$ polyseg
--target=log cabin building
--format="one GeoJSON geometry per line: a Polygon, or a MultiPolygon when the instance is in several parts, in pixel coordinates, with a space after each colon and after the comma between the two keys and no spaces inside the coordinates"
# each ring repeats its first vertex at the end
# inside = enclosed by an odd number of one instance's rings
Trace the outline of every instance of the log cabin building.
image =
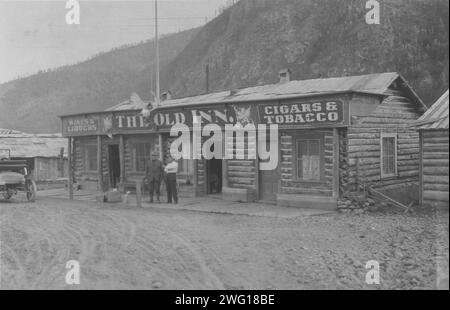
{"type": "MultiPolygon", "coordinates": [[[[220,125],[222,129],[228,124],[278,125],[278,163],[275,169],[267,171],[260,170],[262,163],[259,158],[229,159],[204,159],[180,160],[179,179],[193,195],[200,196],[221,194],[223,199],[243,202],[258,201],[276,203],[283,206],[312,207],[331,209],[336,208],[338,200],[344,193],[355,190],[362,184],[382,189],[394,189],[399,187],[418,186],[419,174],[419,133],[410,125],[425,112],[426,106],[399,73],[386,73],[346,77],[295,81],[291,81],[289,69],[280,73],[279,83],[177,99],[168,98],[157,108],[153,110],[149,119],[144,118],[141,111],[147,104],[134,95],[131,99],[102,112],[62,116],[62,134],[68,137],[73,178],[83,186],[101,190],[117,187],[123,189],[143,178],[146,162],[153,151],[158,151],[162,159],[168,156],[171,143],[176,137],[170,137],[170,128],[175,124],[180,123],[192,128],[195,120],[200,119],[204,125],[211,123],[220,125]]],[[[225,151],[235,153],[236,136],[222,138],[225,151]]],[[[246,138],[244,144],[248,152],[259,147],[259,143],[246,138]]]]}
{"type": "Polygon", "coordinates": [[[63,186],[67,177],[68,164],[66,139],[59,134],[29,134],[14,130],[0,128],[0,161],[3,158],[10,158],[16,160],[22,160],[26,161],[30,175],[40,186],[45,183],[52,184],[61,183],[63,186]]]}
{"type": "Polygon", "coordinates": [[[422,205],[448,209],[449,199],[449,91],[447,90],[429,109],[418,121],[418,130],[420,134],[420,200],[422,205]]]}

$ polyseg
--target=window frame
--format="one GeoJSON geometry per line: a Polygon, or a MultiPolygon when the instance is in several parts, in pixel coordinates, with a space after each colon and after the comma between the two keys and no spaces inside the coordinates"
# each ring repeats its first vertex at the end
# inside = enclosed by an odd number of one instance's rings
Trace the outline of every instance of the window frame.
{"type": "Polygon", "coordinates": [[[294,143],[293,145],[292,162],[292,166],[293,170],[292,173],[292,177],[293,181],[298,183],[321,184],[326,183],[325,174],[325,140],[324,135],[319,133],[315,134],[307,134],[297,135],[293,136],[294,143]],[[319,142],[320,169],[320,180],[308,180],[302,179],[298,177],[298,145],[299,141],[303,141],[306,140],[318,140],[319,142]]]}
{"type": "Polygon", "coordinates": [[[97,144],[91,143],[86,143],[84,149],[84,154],[83,158],[84,166],[84,172],[89,173],[93,173],[98,171],[98,164],[97,159],[98,155],[97,144]],[[93,151],[94,155],[90,155],[95,159],[94,163],[95,169],[89,169],[92,167],[89,167],[89,162],[93,159],[89,159],[90,156],[89,151],[91,150],[95,150],[93,151]]]}
{"type": "Polygon", "coordinates": [[[140,173],[144,174],[146,173],[147,163],[151,158],[152,150],[153,152],[154,145],[151,141],[141,140],[135,140],[130,142],[131,172],[136,173],[140,173]],[[137,146],[140,145],[144,145],[144,151],[145,153],[145,148],[148,143],[149,147],[149,152],[148,154],[144,154],[143,159],[144,157],[144,165],[143,170],[138,170],[137,163],[137,146]]]}
{"type": "Polygon", "coordinates": [[[382,132],[380,135],[380,171],[381,177],[382,179],[396,177],[398,176],[398,134],[396,133],[390,133],[382,132]],[[393,138],[394,140],[394,172],[392,173],[385,173],[384,170],[384,146],[383,140],[386,138],[393,138]]]}

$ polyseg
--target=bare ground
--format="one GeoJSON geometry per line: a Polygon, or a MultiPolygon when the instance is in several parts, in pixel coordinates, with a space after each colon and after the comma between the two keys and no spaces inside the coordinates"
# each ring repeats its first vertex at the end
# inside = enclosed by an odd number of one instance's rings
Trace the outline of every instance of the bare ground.
{"type": "Polygon", "coordinates": [[[81,202],[43,198],[34,203],[26,203],[22,201],[0,202],[1,289],[436,289],[436,246],[448,256],[448,215],[443,225],[437,226],[434,217],[425,214],[405,215],[392,213],[356,215],[337,214],[291,218],[279,218],[216,214],[171,210],[140,209],[81,202]],[[70,260],[78,260],[81,267],[81,283],[78,287],[65,285],[66,262],[70,260]],[[366,262],[370,260],[377,260],[381,267],[381,285],[365,285],[366,262]],[[436,242],[437,233],[444,234],[443,242],[436,242]]]}

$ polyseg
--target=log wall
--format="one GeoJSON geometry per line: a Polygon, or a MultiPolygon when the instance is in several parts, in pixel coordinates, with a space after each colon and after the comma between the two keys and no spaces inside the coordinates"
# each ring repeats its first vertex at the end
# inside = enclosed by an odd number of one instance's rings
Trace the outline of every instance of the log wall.
{"type": "MultiPolygon", "coordinates": [[[[254,190],[256,191],[256,186],[257,182],[258,172],[256,168],[256,159],[248,159],[247,152],[245,159],[226,159],[228,187],[233,188],[242,188],[254,190]]],[[[235,146],[235,138],[227,137],[227,140],[225,142],[225,153],[235,158],[236,152],[238,150],[235,146]]],[[[247,149],[252,152],[254,151],[257,155],[256,149],[256,145],[255,141],[249,142],[247,138],[244,142],[244,151],[247,149]]]]}
{"type": "Polygon", "coordinates": [[[280,158],[279,158],[281,166],[280,187],[280,193],[287,194],[299,194],[325,196],[329,197],[333,196],[334,172],[334,166],[335,160],[334,151],[334,144],[333,129],[323,129],[321,130],[316,130],[288,131],[281,134],[280,149],[280,158]],[[294,177],[295,172],[294,169],[294,152],[296,152],[295,139],[296,137],[300,137],[301,132],[310,134],[311,133],[320,133],[324,135],[324,181],[319,183],[313,182],[296,181],[294,177]]]}
{"type": "Polygon", "coordinates": [[[421,168],[422,172],[421,179],[421,200],[423,205],[443,207],[448,208],[449,198],[449,134],[448,130],[425,130],[421,132],[421,168]]]}
{"type": "MultiPolygon", "coordinates": [[[[376,188],[385,189],[394,188],[398,186],[404,186],[417,185],[419,176],[419,134],[409,125],[420,117],[420,113],[407,98],[403,97],[398,93],[394,92],[369,113],[351,114],[351,124],[346,133],[345,143],[341,145],[341,155],[347,162],[343,163],[348,170],[345,175],[346,181],[344,190],[355,190],[359,182],[376,188]],[[383,178],[381,174],[381,133],[393,133],[397,135],[397,176],[383,178]]],[[[352,101],[351,105],[358,105],[357,98],[352,101]]]]}
{"type": "Polygon", "coordinates": [[[85,166],[85,155],[86,145],[97,145],[97,139],[94,135],[93,137],[89,136],[90,137],[78,137],[74,138],[73,147],[73,158],[74,176],[76,183],[83,183],[86,188],[93,189],[97,189],[98,176],[96,171],[86,171],[85,166]]]}

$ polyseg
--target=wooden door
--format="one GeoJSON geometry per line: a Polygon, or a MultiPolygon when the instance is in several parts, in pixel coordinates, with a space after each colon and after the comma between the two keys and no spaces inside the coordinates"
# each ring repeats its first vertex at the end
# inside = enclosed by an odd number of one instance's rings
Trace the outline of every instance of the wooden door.
{"type": "Polygon", "coordinates": [[[275,202],[276,200],[276,195],[278,192],[278,186],[279,178],[278,169],[273,170],[265,171],[260,171],[260,200],[270,202],[275,202]]]}

